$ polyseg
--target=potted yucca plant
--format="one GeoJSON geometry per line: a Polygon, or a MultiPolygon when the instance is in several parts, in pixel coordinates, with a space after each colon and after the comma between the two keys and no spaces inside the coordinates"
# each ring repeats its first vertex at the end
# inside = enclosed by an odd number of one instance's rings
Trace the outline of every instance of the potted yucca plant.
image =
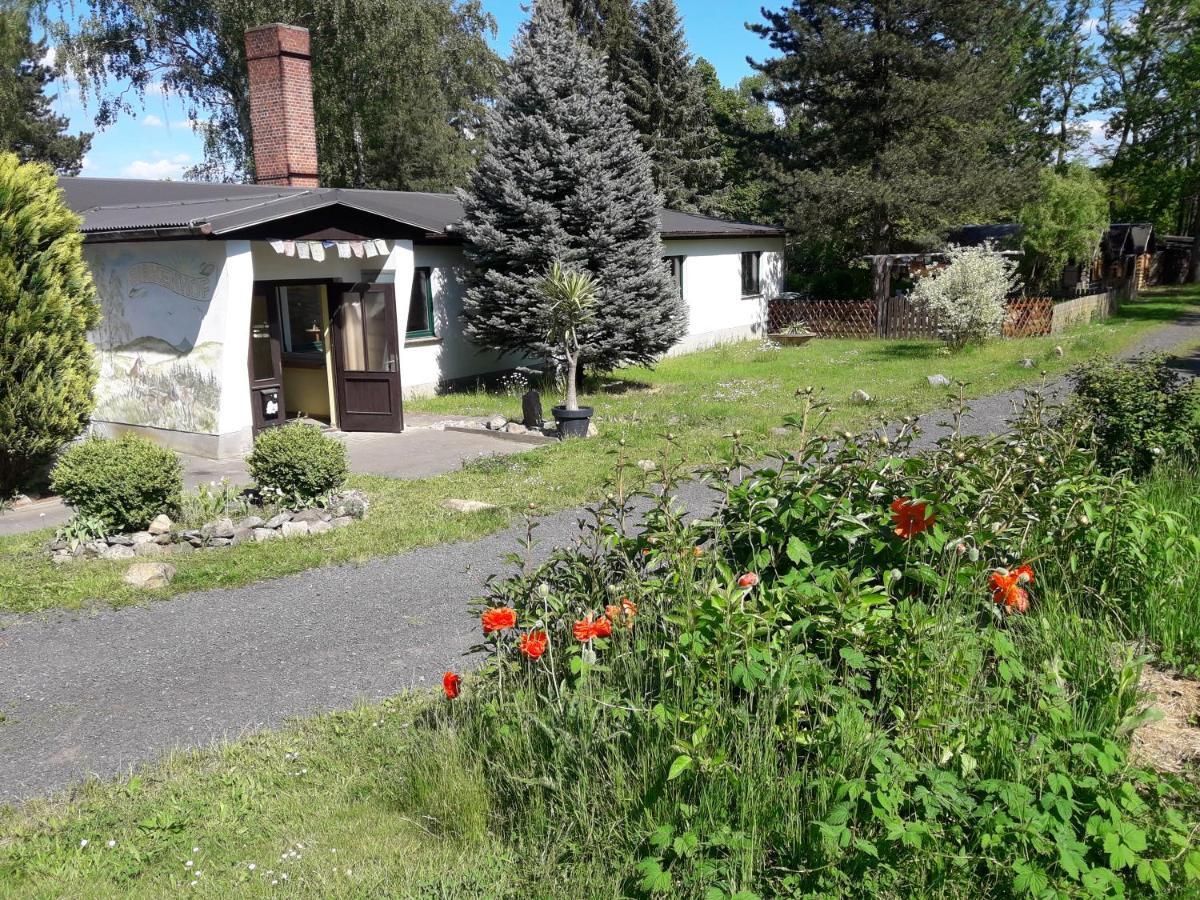
{"type": "Polygon", "coordinates": [[[592,317],[597,295],[597,283],[589,272],[565,269],[557,260],[550,267],[540,287],[547,304],[545,312],[547,339],[560,350],[566,367],[564,404],[551,408],[562,437],[586,437],[593,411],[591,407],[579,407],[577,393],[577,377],[580,354],[579,329],[586,325],[592,317]]]}

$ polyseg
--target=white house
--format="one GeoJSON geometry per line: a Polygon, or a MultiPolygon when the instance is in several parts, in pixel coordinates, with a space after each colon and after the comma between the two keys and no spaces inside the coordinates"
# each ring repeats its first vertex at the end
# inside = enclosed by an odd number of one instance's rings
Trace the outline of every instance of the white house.
{"type": "MultiPolygon", "coordinates": [[[[460,205],[453,195],[322,188],[316,185],[307,31],[274,24],[247,34],[258,185],[69,178],[59,180],[70,206],[84,218],[85,251],[102,305],[103,321],[93,336],[101,372],[93,423],[100,432],[138,431],[176,449],[218,458],[244,453],[257,431],[302,413],[346,431],[397,431],[403,429],[402,397],[433,392],[448,383],[510,368],[522,362],[473,345],[461,334],[464,257],[460,205]]],[[[687,334],[674,353],[761,334],[768,300],[783,289],[783,233],[780,229],[663,210],[660,221],[665,257],[690,311],[687,334]]]]}

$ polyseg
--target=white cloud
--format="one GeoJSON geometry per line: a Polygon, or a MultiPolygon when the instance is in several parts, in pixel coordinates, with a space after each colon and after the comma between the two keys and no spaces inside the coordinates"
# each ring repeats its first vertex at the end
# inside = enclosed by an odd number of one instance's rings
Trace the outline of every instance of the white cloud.
{"type": "Polygon", "coordinates": [[[168,157],[162,157],[152,160],[135,160],[123,168],[122,173],[125,177],[151,180],[174,179],[180,178],[185,168],[190,161],[190,155],[181,153],[168,157]]]}
{"type": "Polygon", "coordinates": [[[39,61],[40,64],[47,67],[52,67],[56,64],[57,56],[57,48],[53,45],[48,45],[43,56],[39,61]]]}
{"type": "Polygon", "coordinates": [[[142,118],[143,125],[150,127],[163,127],[164,123],[161,118],[153,114],[149,114],[142,118]]]}

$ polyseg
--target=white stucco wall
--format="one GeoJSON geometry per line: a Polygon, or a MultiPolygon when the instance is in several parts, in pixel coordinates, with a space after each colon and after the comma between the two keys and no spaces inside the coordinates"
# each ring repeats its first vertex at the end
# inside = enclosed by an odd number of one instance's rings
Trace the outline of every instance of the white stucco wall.
{"type": "Polygon", "coordinates": [[[765,332],[768,300],[784,291],[783,239],[739,238],[696,240],[669,240],[664,242],[664,256],[685,256],[683,271],[683,295],[689,314],[687,336],[670,351],[670,355],[693,351],[722,343],[759,337],[765,332]],[[760,252],[761,294],[743,298],[741,290],[741,253],[751,251],[760,252]]]}
{"type": "Polygon", "coordinates": [[[229,431],[238,431],[223,409],[239,368],[245,380],[247,350],[243,334],[240,346],[233,326],[242,303],[248,246],[246,242],[192,241],[87,244],[84,250],[101,302],[101,322],[92,335],[100,371],[93,428],[111,434],[132,430],[153,434],[160,442],[182,450],[220,456],[229,431]]]}

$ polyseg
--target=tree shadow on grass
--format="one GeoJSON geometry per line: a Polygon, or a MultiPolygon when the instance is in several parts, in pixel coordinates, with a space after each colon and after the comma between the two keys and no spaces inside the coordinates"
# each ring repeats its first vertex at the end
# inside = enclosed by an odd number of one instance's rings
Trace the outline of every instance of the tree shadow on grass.
{"type": "Polygon", "coordinates": [[[1117,317],[1137,321],[1174,321],[1179,319],[1188,320],[1200,318],[1200,290],[1194,285],[1180,285],[1155,289],[1154,293],[1144,295],[1135,300],[1123,302],[1117,317]],[[1181,305],[1180,300],[1190,301],[1190,305],[1181,305]]]}

